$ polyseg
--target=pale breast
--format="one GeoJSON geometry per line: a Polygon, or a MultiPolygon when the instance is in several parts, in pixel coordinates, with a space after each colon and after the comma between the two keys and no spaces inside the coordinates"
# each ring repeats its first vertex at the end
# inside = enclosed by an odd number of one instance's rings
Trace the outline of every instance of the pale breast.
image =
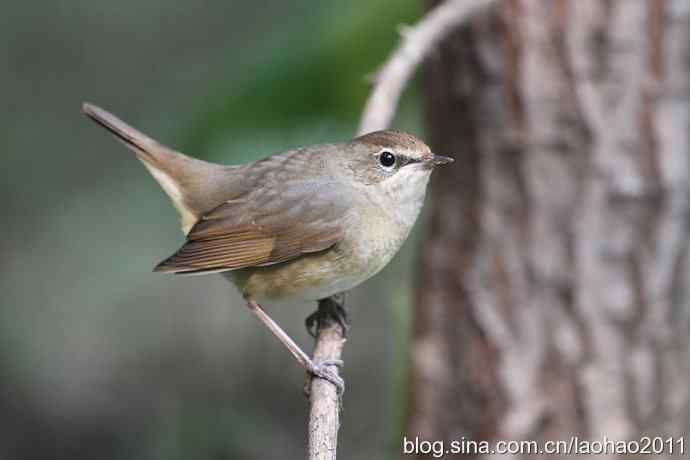
{"type": "Polygon", "coordinates": [[[396,253],[408,235],[410,228],[403,228],[386,214],[367,206],[349,220],[348,229],[343,240],[333,247],[319,253],[307,254],[291,261],[264,267],[252,267],[225,273],[242,292],[255,298],[316,300],[349,290],[365,281],[380,271],[396,253]]]}

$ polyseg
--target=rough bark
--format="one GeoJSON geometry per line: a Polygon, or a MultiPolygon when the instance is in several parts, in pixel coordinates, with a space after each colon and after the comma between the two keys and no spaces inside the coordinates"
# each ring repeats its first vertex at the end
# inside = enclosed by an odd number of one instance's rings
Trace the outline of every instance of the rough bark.
{"type": "Polygon", "coordinates": [[[690,3],[685,0],[507,0],[454,33],[426,63],[424,85],[430,141],[435,152],[455,154],[456,166],[440,171],[433,181],[431,223],[423,251],[412,352],[411,397],[406,436],[435,440],[474,439],[554,440],[572,437],[635,440],[642,435],[677,436],[689,432],[690,412],[690,264],[688,257],[690,188],[690,3]]]}

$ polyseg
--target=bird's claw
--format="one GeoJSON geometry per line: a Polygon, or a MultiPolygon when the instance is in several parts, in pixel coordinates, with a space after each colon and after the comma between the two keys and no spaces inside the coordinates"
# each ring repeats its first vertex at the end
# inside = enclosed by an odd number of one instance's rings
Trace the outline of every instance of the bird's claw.
{"type": "Polygon", "coordinates": [[[346,311],[343,306],[345,299],[345,294],[338,294],[327,298],[321,299],[318,304],[318,309],[306,318],[305,323],[308,332],[314,339],[318,334],[319,328],[324,324],[330,321],[339,324],[342,330],[343,337],[346,337],[350,327],[346,311]]]}
{"type": "Polygon", "coordinates": [[[307,366],[308,378],[304,390],[305,396],[309,397],[311,392],[311,381],[314,377],[322,379],[327,381],[334,385],[339,396],[343,395],[345,388],[345,382],[339,375],[328,367],[333,366],[340,368],[343,366],[343,361],[339,359],[326,359],[324,360],[320,360],[310,361],[307,366]]]}

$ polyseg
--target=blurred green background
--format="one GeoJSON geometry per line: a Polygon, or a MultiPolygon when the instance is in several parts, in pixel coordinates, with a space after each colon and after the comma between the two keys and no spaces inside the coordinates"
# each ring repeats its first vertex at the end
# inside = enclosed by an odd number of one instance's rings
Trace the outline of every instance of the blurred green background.
{"type": "MultiPolygon", "coordinates": [[[[368,89],[365,77],[375,71],[398,41],[397,26],[415,21],[422,11],[417,0],[297,1],[59,0],[4,2],[0,23],[0,70],[2,167],[0,181],[3,208],[2,269],[0,280],[0,459],[167,459],[302,458],[306,451],[307,402],[301,394],[305,373],[247,311],[234,288],[219,276],[182,278],[151,273],[152,267],[182,244],[176,213],[165,195],[129,151],[79,113],[82,100],[99,104],[162,142],[194,156],[222,163],[240,163],[303,144],[352,138],[368,89]]],[[[353,327],[344,355],[347,384],[340,441],[341,458],[392,458],[398,455],[405,396],[406,344],[418,231],[385,271],[351,294],[348,301],[353,327]]],[[[265,306],[301,345],[312,348],[302,322],[316,305],[275,305],[265,306]]],[[[421,135],[419,109],[413,88],[404,98],[395,126],[421,135]]]]}

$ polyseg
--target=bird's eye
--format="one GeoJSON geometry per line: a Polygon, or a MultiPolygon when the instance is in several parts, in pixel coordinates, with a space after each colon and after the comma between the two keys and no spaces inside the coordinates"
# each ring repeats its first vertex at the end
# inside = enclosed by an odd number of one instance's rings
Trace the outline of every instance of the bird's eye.
{"type": "Polygon", "coordinates": [[[379,161],[381,165],[385,168],[391,168],[395,165],[396,161],[396,158],[394,154],[389,151],[385,150],[379,154],[379,161]]]}

